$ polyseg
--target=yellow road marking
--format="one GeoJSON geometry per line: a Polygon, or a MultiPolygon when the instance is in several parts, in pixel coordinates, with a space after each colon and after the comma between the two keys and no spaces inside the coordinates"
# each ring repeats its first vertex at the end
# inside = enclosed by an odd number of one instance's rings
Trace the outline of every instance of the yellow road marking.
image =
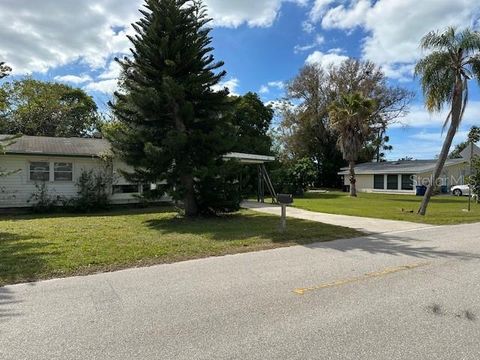
{"type": "Polygon", "coordinates": [[[389,275],[395,273],[399,272],[413,269],[426,266],[431,264],[428,262],[421,263],[417,263],[394,267],[389,267],[379,271],[367,273],[361,276],[349,278],[342,279],[310,287],[304,288],[298,288],[292,291],[299,295],[303,295],[307,292],[324,289],[327,288],[336,287],[356,282],[367,280],[373,278],[381,277],[389,275]]]}

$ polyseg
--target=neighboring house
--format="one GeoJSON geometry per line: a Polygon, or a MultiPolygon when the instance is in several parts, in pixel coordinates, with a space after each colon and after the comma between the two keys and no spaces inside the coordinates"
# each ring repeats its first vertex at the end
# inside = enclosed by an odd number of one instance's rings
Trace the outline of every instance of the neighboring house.
{"type": "MultiPolygon", "coordinates": [[[[357,183],[356,181],[357,190],[361,192],[396,193],[402,193],[411,194],[416,192],[416,186],[428,185],[438,160],[413,160],[411,161],[394,161],[374,163],[365,163],[357,165],[355,168],[357,183]]],[[[465,176],[469,174],[470,151],[469,147],[461,153],[462,158],[447,160],[438,185],[445,191],[449,191],[451,186],[458,185],[463,185],[465,181],[465,176]]],[[[343,168],[339,173],[343,178],[343,182],[346,188],[350,185],[348,168],[343,168]]],[[[474,155],[480,155],[480,148],[474,146],[474,155]]]]}
{"type": "MultiPolygon", "coordinates": [[[[126,204],[139,202],[137,196],[142,193],[147,185],[134,184],[126,180],[121,174],[121,170],[128,172],[134,169],[111,156],[111,147],[108,141],[104,139],[80,138],[62,138],[27,136],[23,136],[15,140],[15,143],[7,147],[5,154],[0,154],[0,170],[14,173],[0,178],[0,208],[27,207],[33,206],[29,199],[36,190],[36,184],[46,182],[51,197],[66,198],[74,198],[77,194],[78,189],[76,183],[82,172],[91,170],[98,171],[109,171],[113,177],[111,204],[126,204]],[[106,156],[112,158],[109,167],[104,160],[106,156]]],[[[243,163],[250,164],[260,164],[275,160],[271,157],[249,154],[232,153],[225,156],[226,159],[236,159],[243,163]]],[[[0,140],[8,136],[0,135],[0,140]]]]}

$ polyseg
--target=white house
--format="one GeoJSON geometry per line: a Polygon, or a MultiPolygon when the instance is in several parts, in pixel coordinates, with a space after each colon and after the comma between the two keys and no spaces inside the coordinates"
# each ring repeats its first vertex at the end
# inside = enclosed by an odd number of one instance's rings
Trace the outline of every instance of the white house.
{"type": "MultiPolygon", "coordinates": [[[[76,197],[78,189],[76,183],[83,171],[106,169],[104,160],[105,155],[111,154],[111,148],[109,142],[104,139],[82,138],[61,138],[29,136],[22,136],[5,149],[7,153],[0,155],[0,171],[7,171],[10,175],[0,177],[0,208],[28,207],[33,204],[29,201],[36,190],[36,184],[46,182],[51,197],[68,198],[76,197]]],[[[109,168],[115,180],[112,186],[111,204],[126,204],[139,202],[135,195],[142,194],[145,185],[134,184],[127,181],[122,175],[120,170],[129,172],[133,169],[114,157],[109,168]]],[[[224,156],[225,159],[235,159],[246,164],[261,164],[274,160],[274,157],[250,154],[231,153],[224,156]]],[[[9,137],[0,134],[0,140],[9,137]]]]}
{"type": "MultiPolygon", "coordinates": [[[[368,163],[360,164],[355,167],[357,191],[364,192],[393,193],[400,193],[411,194],[416,192],[416,186],[428,185],[432,176],[437,160],[414,160],[410,161],[394,161],[375,163],[368,163]]],[[[445,191],[449,191],[451,186],[458,185],[463,185],[465,181],[465,176],[469,174],[469,168],[471,148],[469,147],[461,153],[462,158],[456,159],[449,159],[446,163],[440,179],[439,185],[445,191]]],[[[340,174],[343,178],[344,186],[348,187],[350,185],[348,168],[342,168],[340,174]]],[[[480,150],[477,146],[473,145],[473,155],[480,155],[480,150]]]]}

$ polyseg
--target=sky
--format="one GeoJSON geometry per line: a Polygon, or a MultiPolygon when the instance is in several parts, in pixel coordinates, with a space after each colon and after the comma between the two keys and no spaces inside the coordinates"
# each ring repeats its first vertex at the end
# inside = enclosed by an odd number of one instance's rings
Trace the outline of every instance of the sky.
{"type": "MultiPolygon", "coordinates": [[[[418,41],[430,30],[442,30],[449,26],[480,28],[480,2],[476,0],[227,0],[204,0],[211,18],[214,53],[216,59],[224,61],[227,74],[221,85],[229,88],[232,93],[258,92],[265,104],[280,99],[284,96],[286,82],[292,79],[305,64],[314,63],[324,67],[337,64],[349,57],[372,61],[381,66],[392,86],[402,86],[417,94],[411,104],[409,114],[391,126],[388,133],[394,150],[387,154],[388,159],[394,160],[407,156],[417,159],[433,158],[439,153],[443,140],[442,127],[447,111],[431,115],[425,110],[418,80],[413,77],[414,64],[422,55],[418,41]]],[[[119,70],[112,58],[128,54],[130,45],[126,35],[135,33],[130,25],[141,17],[138,11],[144,0],[1,0],[0,5],[0,59],[7,62],[14,70],[10,80],[30,76],[41,80],[62,82],[82,88],[94,97],[103,110],[116,87],[119,70]]],[[[455,143],[465,140],[469,127],[480,124],[480,91],[477,83],[471,81],[470,101],[455,143]]]]}

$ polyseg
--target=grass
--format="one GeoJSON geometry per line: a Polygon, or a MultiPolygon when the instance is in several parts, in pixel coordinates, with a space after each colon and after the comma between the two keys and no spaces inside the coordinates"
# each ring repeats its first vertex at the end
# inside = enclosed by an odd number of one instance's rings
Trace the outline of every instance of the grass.
{"type": "Polygon", "coordinates": [[[218,218],[208,218],[189,220],[179,217],[171,208],[165,207],[146,210],[134,209],[91,215],[29,215],[3,216],[0,220],[0,286],[8,284],[75,275],[80,275],[131,267],[173,262],[204,257],[245,252],[359,236],[360,232],[340,227],[294,219],[288,221],[288,230],[284,233],[278,232],[279,218],[247,211],[218,218]]]}
{"type": "Polygon", "coordinates": [[[467,206],[468,198],[464,197],[444,196],[439,196],[433,197],[429,206],[427,215],[424,218],[416,214],[422,198],[412,195],[377,194],[367,193],[359,193],[357,198],[351,198],[345,193],[335,191],[331,191],[326,193],[307,193],[304,198],[299,198],[295,199],[294,206],[299,208],[319,212],[376,218],[417,222],[439,225],[446,224],[454,224],[480,222],[480,206],[472,200],[472,212],[467,212],[463,211],[467,206]]]}

